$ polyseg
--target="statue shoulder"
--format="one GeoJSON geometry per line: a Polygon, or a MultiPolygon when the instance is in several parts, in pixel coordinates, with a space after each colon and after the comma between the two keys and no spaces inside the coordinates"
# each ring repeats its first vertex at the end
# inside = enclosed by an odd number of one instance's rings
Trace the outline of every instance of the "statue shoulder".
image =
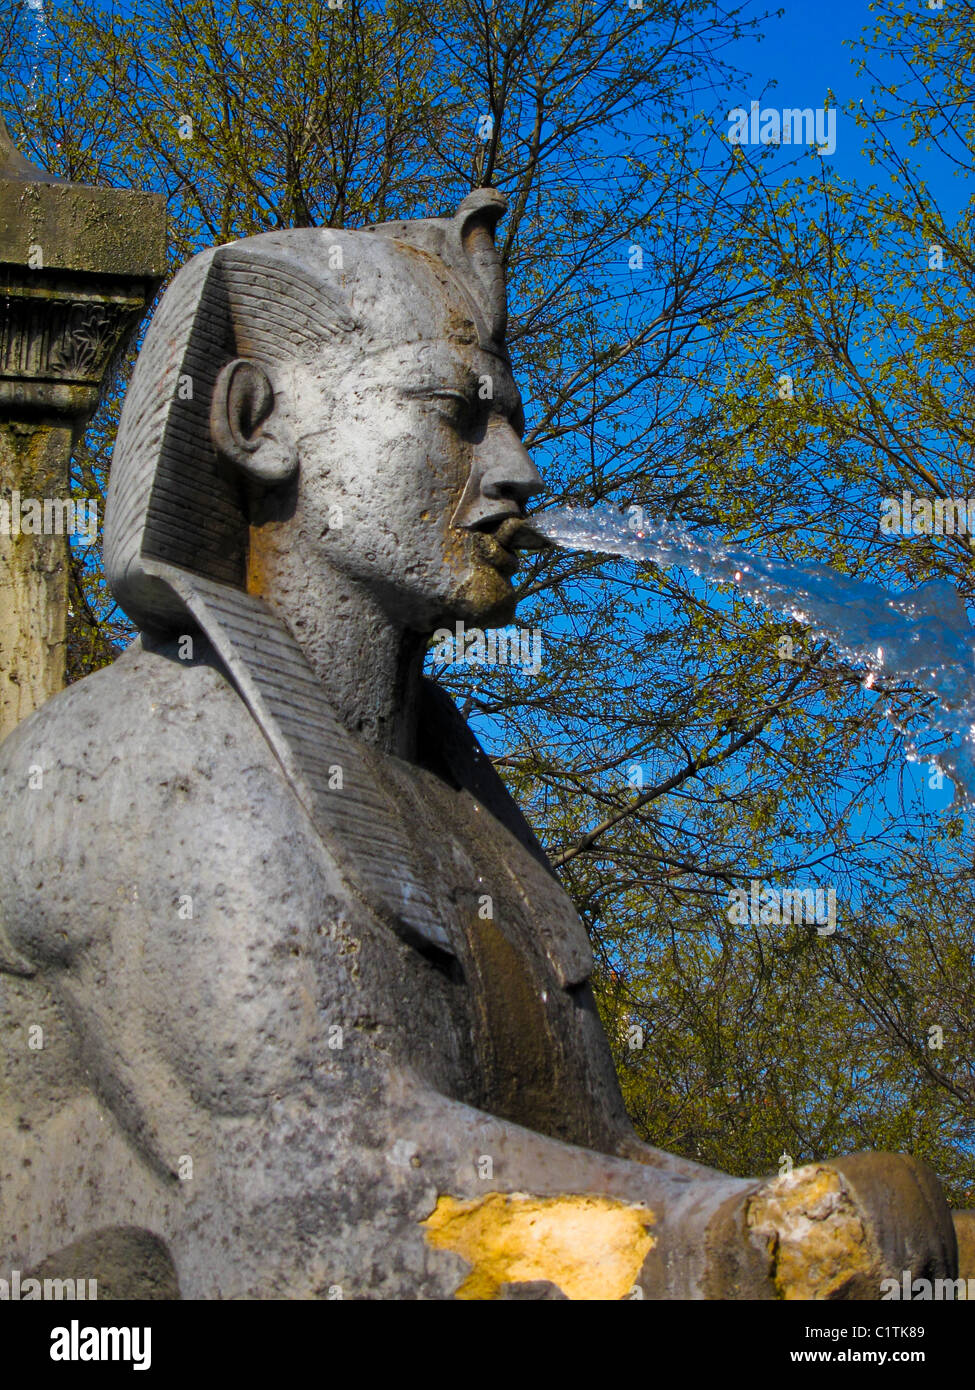
{"type": "Polygon", "coordinates": [[[140,902],[150,894],[162,905],[192,882],[215,900],[221,889],[258,900],[268,893],[284,893],[297,861],[317,861],[315,837],[266,740],[205,643],[194,661],[181,662],[168,648],[152,650],[136,643],[113,664],[63,691],[14,730],[0,747],[0,866],[0,916],[12,933],[36,931],[50,943],[62,927],[72,935],[112,919],[114,902],[138,889],[140,902]]]}
{"type": "Polygon", "coordinates": [[[230,763],[252,759],[255,745],[265,746],[258,730],[240,716],[244,707],[206,642],[195,659],[179,661],[176,644],[151,648],[139,640],[127,649],[117,661],[63,690],[17,727],[0,745],[0,771],[10,804],[39,806],[71,798],[81,807],[98,788],[109,788],[113,797],[124,784],[133,791],[159,785],[162,772],[175,768],[204,769],[218,758],[230,763]]]}

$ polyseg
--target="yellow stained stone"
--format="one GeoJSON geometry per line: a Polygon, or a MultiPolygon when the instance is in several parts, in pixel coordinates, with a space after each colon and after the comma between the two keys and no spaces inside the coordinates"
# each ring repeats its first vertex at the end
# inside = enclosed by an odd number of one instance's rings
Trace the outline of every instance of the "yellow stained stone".
{"type": "Polygon", "coordinates": [[[491,1193],[479,1199],[460,1201],[449,1195],[441,1196],[433,1213],[424,1223],[431,1246],[456,1252],[471,1265],[471,1272],[455,1293],[458,1299],[494,1299],[501,1285],[544,1280],[556,1285],[567,1298],[575,1300],[622,1300],[632,1291],[646,1256],[655,1243],[648,1229],[654,1222],[653,1213],[644,1205],[587,1195],[537,1197],[526,1194],[491,1193]]]}

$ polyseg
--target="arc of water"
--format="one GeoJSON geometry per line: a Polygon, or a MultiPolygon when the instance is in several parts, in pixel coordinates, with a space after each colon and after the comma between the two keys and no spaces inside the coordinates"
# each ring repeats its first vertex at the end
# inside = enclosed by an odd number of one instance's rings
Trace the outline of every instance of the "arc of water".
{"type": "MultiPolygon", "coordinates": [[[[701,578],[731,583],[770,610],[794,619],[825,640],[843,657],[868,669],[864,684],[868,689],[878,677],[901,679],[933,696],[933,706],[925,715],[930,728],[946,736],[946,747],[930,758],[955,785],[956,803],[975,808],[975,632],[955,588],[943,581],[932,581],[909,593],[895,595],[877,584],[853,578],[823,564],[778,561],[729,548],[719,539],[661,523],[639,524],[609,509],[561,508],[533,516],[532,527],[555,545],[689,569],[701,578]]],[[[908,758],[917,759],[916,748],[909,741],[908,758]]],[[[905,732],[888,711],[890,721],[905,732]]]]}

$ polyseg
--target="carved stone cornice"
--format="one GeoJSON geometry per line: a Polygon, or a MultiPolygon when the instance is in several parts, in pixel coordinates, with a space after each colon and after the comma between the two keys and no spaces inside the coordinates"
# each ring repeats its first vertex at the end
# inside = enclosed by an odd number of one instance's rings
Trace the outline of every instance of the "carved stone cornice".
{"type": "Polygon", "coordinates": [[[0,422],[42,414],[69,419],[73,429],[96,408],[105,375],[117,351],[124,346],[154,296],[167,268],[164,203],[161,195],[69,183],[31,165],[15,148],[0,116],[0,422]]]}
{"type": "Polygon", "coordinates": [[[7,413],[43,411],[87,416],[95,409],[108,365],[138,325],[155,286],[140,280],[126,284],[108,277],[33,271],[0,265],[0,407],[7,413]]]}

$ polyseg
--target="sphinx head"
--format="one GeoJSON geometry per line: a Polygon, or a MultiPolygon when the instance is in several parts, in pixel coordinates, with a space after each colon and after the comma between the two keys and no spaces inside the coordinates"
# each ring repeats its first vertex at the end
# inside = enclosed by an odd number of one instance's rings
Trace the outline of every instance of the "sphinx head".
{"type": "Polygon", "coordinates": [[[171,568],[263,594],[271,554],[281,546],[368,589],[393,620],[422,633],[456,617],[484,626],[511,621],[514,609],[512,545],[527,501],[542,485],[521,443],[522,411],[504,344],[506,294],[492,232],[505,204],[493,190],[480,190],[464,201],[454,217],[394,223],[356,232],[309,229],[273,232],[202,253],[177,274],[155,314],[129,386],[114,456],[106,522],[106,570],[117,600],[140,628],[161,633],[186,623],[182,602],[165,577],[171,568]]]}

